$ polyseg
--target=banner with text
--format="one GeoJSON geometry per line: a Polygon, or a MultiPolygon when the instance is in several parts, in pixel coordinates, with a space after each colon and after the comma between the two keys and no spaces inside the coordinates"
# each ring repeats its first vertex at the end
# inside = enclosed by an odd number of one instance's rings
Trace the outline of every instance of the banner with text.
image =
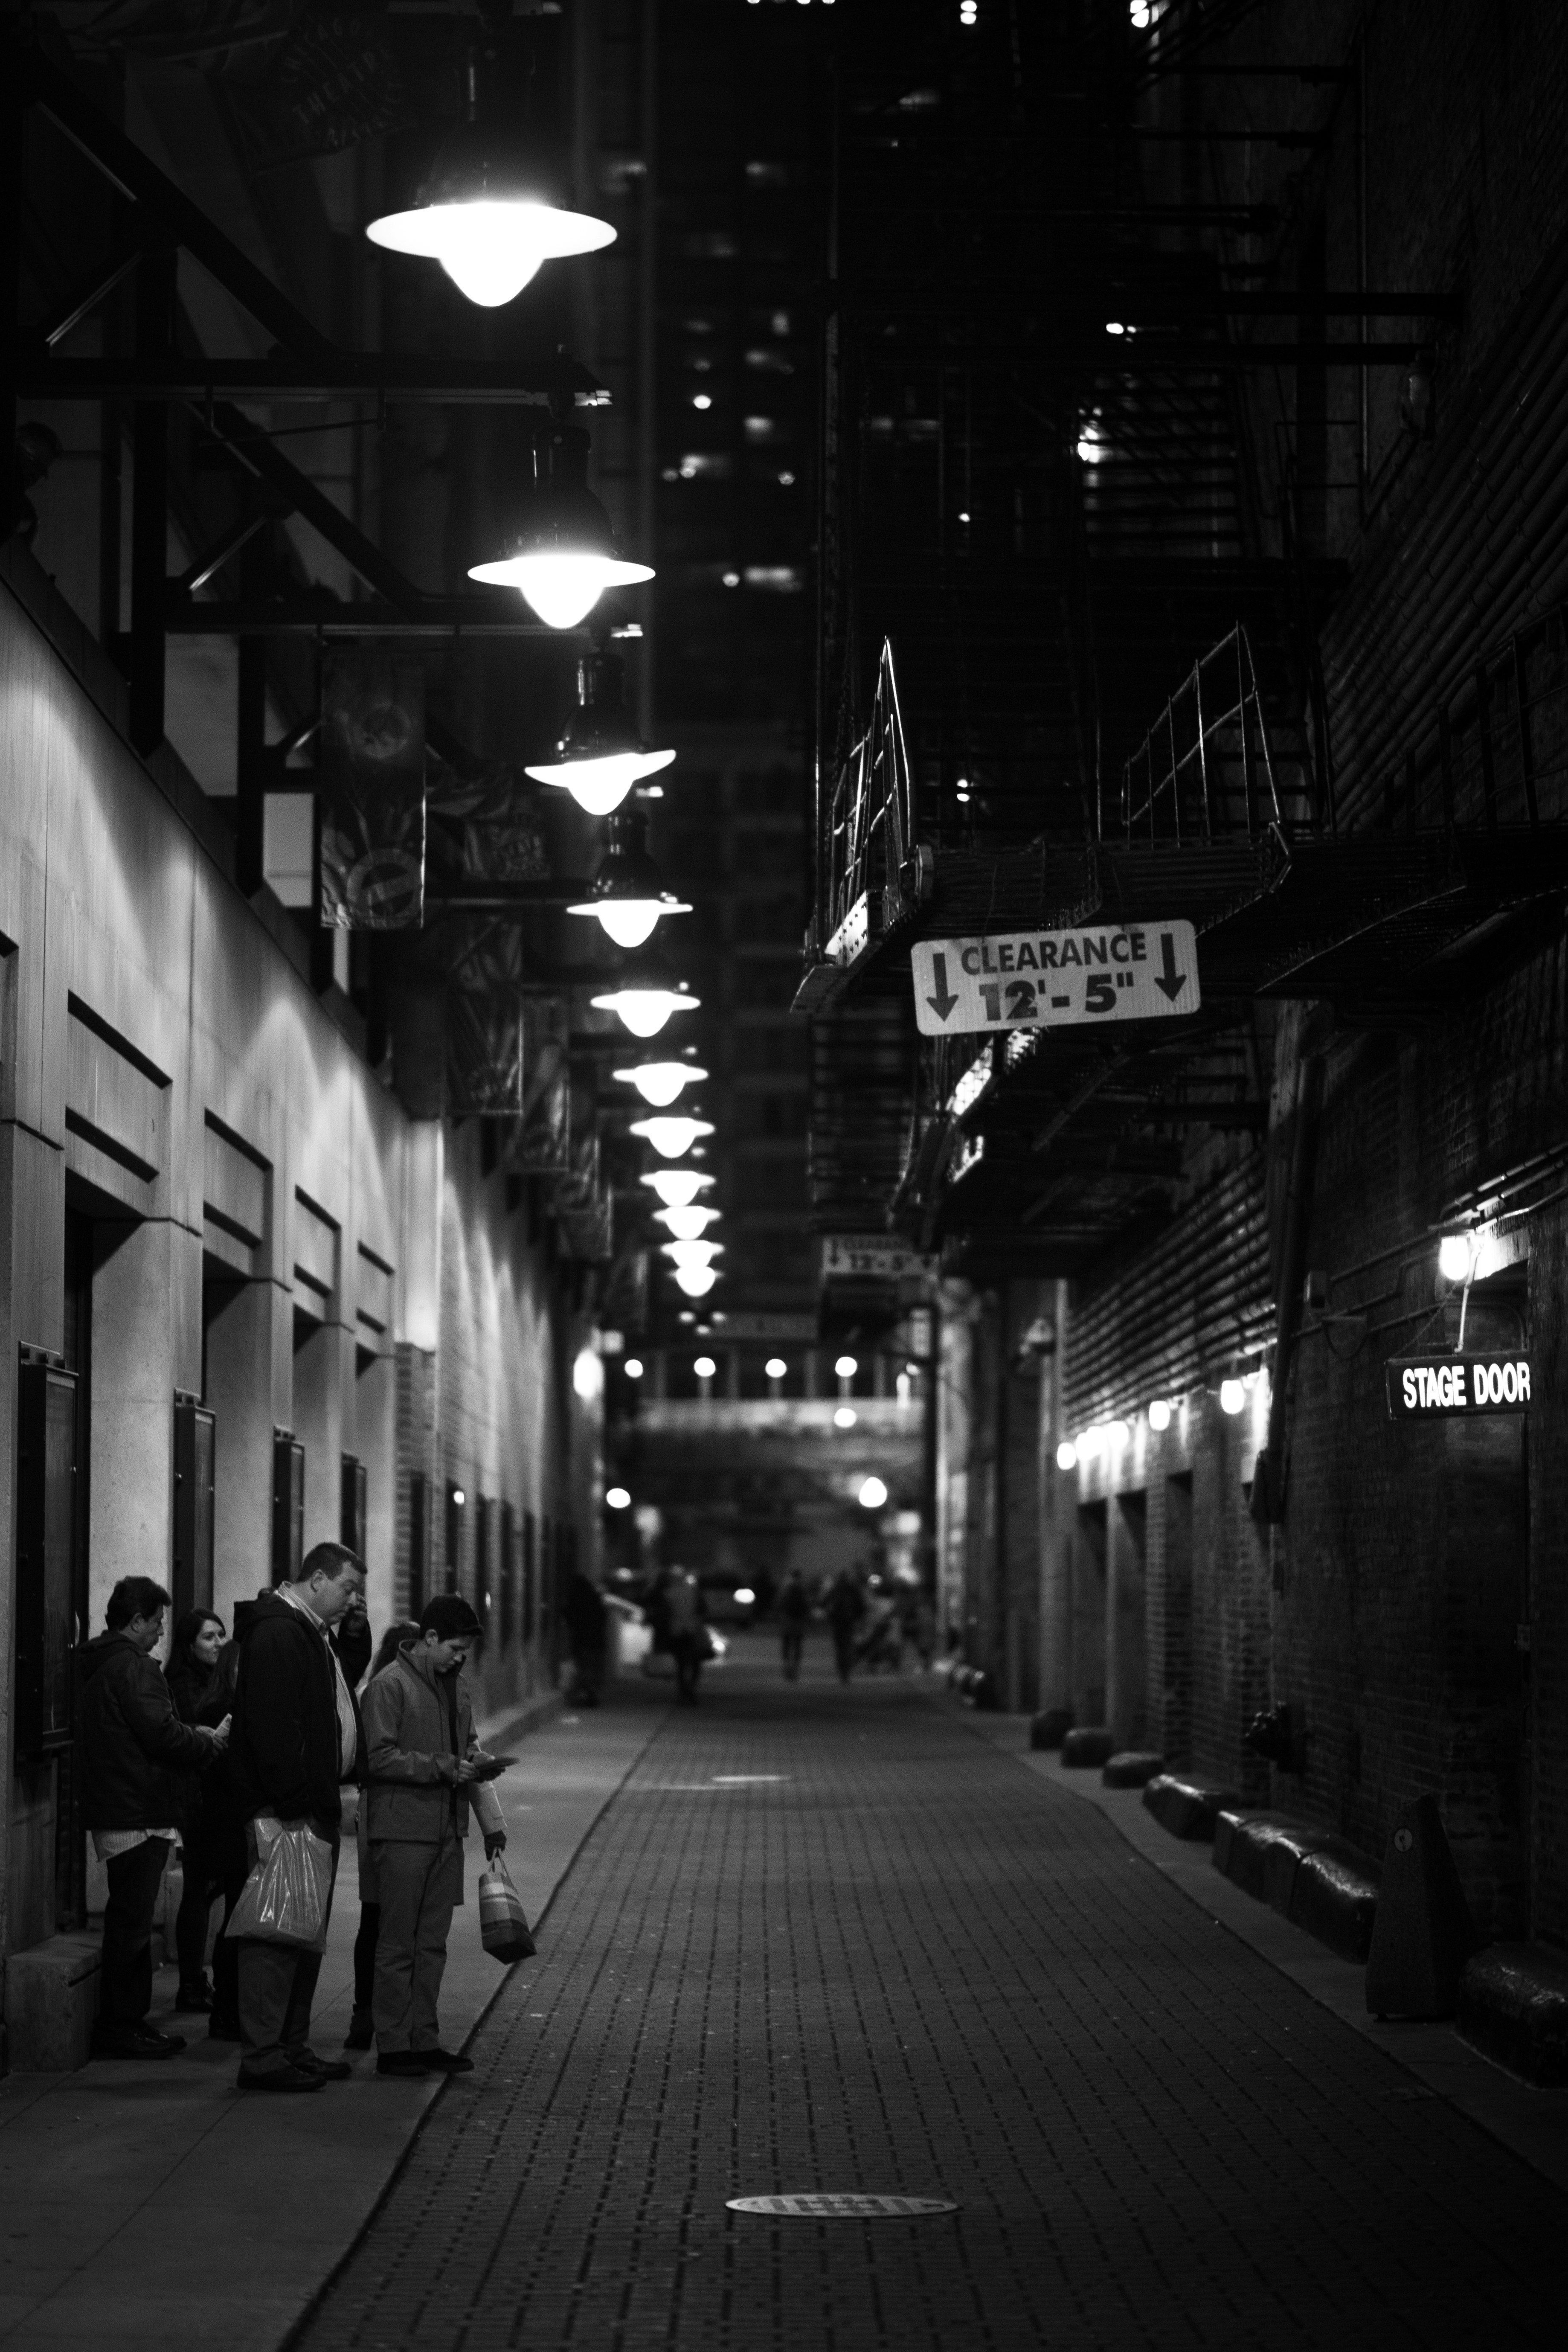
{"type": "Polygon", "coordinates": [[[1201,1003],[1196,938],[1191,922],[1173,920],[1148,925],[1093,926],[1061,930],[916,941],[911,949],[915,1014],[920,1032],[931,1035],[1170,1017],[1197,1012],[1201,1003]]]}

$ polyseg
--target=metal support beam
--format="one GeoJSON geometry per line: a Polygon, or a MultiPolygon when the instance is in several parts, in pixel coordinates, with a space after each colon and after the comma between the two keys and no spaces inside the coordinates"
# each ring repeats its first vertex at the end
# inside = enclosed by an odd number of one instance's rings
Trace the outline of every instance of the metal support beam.
{"type": "Polygon", "coordinates": [[[129,357],[49,359],[35,345],[21,354],[19,388],[26,397],[64,400],[121,397],[206,404],[215,398],[281,402],[401,401],[543,406],[560,387],[564,366],[574,406],[604,405],[609,398],[588,371],[552,353],[508,361],[341,352],[241,359],[173,353],[155,362],[129,357]]]}
{"type": "Polygon", "coordinates": [[[412,610],[391,609],[382,604],[317,602],[302,595],[275,600],[259,597],[236,603],[191,603],[172,595],[166,614],[166,630],[173,635],[256,637],[302,635],[329,639],[383,637],[415,640],[461,637],[549,639],[570,646],[591,641],[589,629],[557,630],[536,619],[519,596],[510,611],[505,596],[426,597],[411,590],[412,610]]]}
{"type": "MultiPolygon", "coordinates": [[[[145,754],[157,748],[164,735],[164,671],[168,494],[168,413],[161,402],[139,402],[132,418],[133,457],[130,699],[130,732],[134,748],[145,754]]],[[[137,268],[136,336],[139,352],[150,359],[167,350],[172,335],[176,259],[172,247],[155,247],[145,251],[137,268]]]]}

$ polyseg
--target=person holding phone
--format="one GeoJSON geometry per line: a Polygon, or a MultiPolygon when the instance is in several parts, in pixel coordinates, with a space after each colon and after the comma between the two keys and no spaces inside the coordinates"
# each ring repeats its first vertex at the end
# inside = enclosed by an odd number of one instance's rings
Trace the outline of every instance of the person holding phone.
{"type": "Polygon", "coordinates": [[[501,1766],[478,1747],[463,1666],[482,1627],[462,1596],[444,1593],[426,1604],[416,1638],[404,1643],[366,1690],[363,1711],[368,1754],[368,1842],[371,1897],[380,1906],[371,2003],[380,2075],[404,2077],[471,2071],[472,2060],[440,2046],[438,2003],[452,1914],[463,1898],[463,1846],[472,1804],[479,1818],[486,1860],[504,1849],[507,1835],[498,1799],[486,1782],[501,1766]]]}

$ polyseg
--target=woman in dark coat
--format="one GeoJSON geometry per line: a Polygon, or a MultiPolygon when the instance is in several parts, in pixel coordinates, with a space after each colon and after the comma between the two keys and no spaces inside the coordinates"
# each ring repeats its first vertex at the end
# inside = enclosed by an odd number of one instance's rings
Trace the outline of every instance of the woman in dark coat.
{"type": "MultiPolygon", "coordinates": [[[[206,1832],[207,1816],[212,1809],[207,1775],[184,1775],[180,1828],[183,1859],[183,1889],[175,1930],[180,1981],[175,2006],[183,2011],[208,2011],[213,2004],[211,1985],[205,1972],[205,1944],[213,1901],[223,1875],[214,1860],[213,1840],[206,1832]]],[[[166,1678],[177,1715],[184,1724],[216,1727],[227,1715],[229,1699],[219,1667],[219,1654],[226,1633],[222,1621],[214,1612],[197,1609],[186,1612],[174,1627],[166,1678]]]]}

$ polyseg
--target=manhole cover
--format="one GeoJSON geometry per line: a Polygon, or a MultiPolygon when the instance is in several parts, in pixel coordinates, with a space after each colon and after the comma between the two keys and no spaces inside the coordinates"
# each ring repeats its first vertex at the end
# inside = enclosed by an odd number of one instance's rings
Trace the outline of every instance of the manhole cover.
{"type": "Polygon", "coordinates": [[[776,2217],[832,2219],[908,2218],[950,2213],[959,2210],[955,2202],[946,2200],[890,2194],[847,2192],[794,2192],[738,2198],[727,2200],[728,2210],[744,2213],[776,2217]]]}

